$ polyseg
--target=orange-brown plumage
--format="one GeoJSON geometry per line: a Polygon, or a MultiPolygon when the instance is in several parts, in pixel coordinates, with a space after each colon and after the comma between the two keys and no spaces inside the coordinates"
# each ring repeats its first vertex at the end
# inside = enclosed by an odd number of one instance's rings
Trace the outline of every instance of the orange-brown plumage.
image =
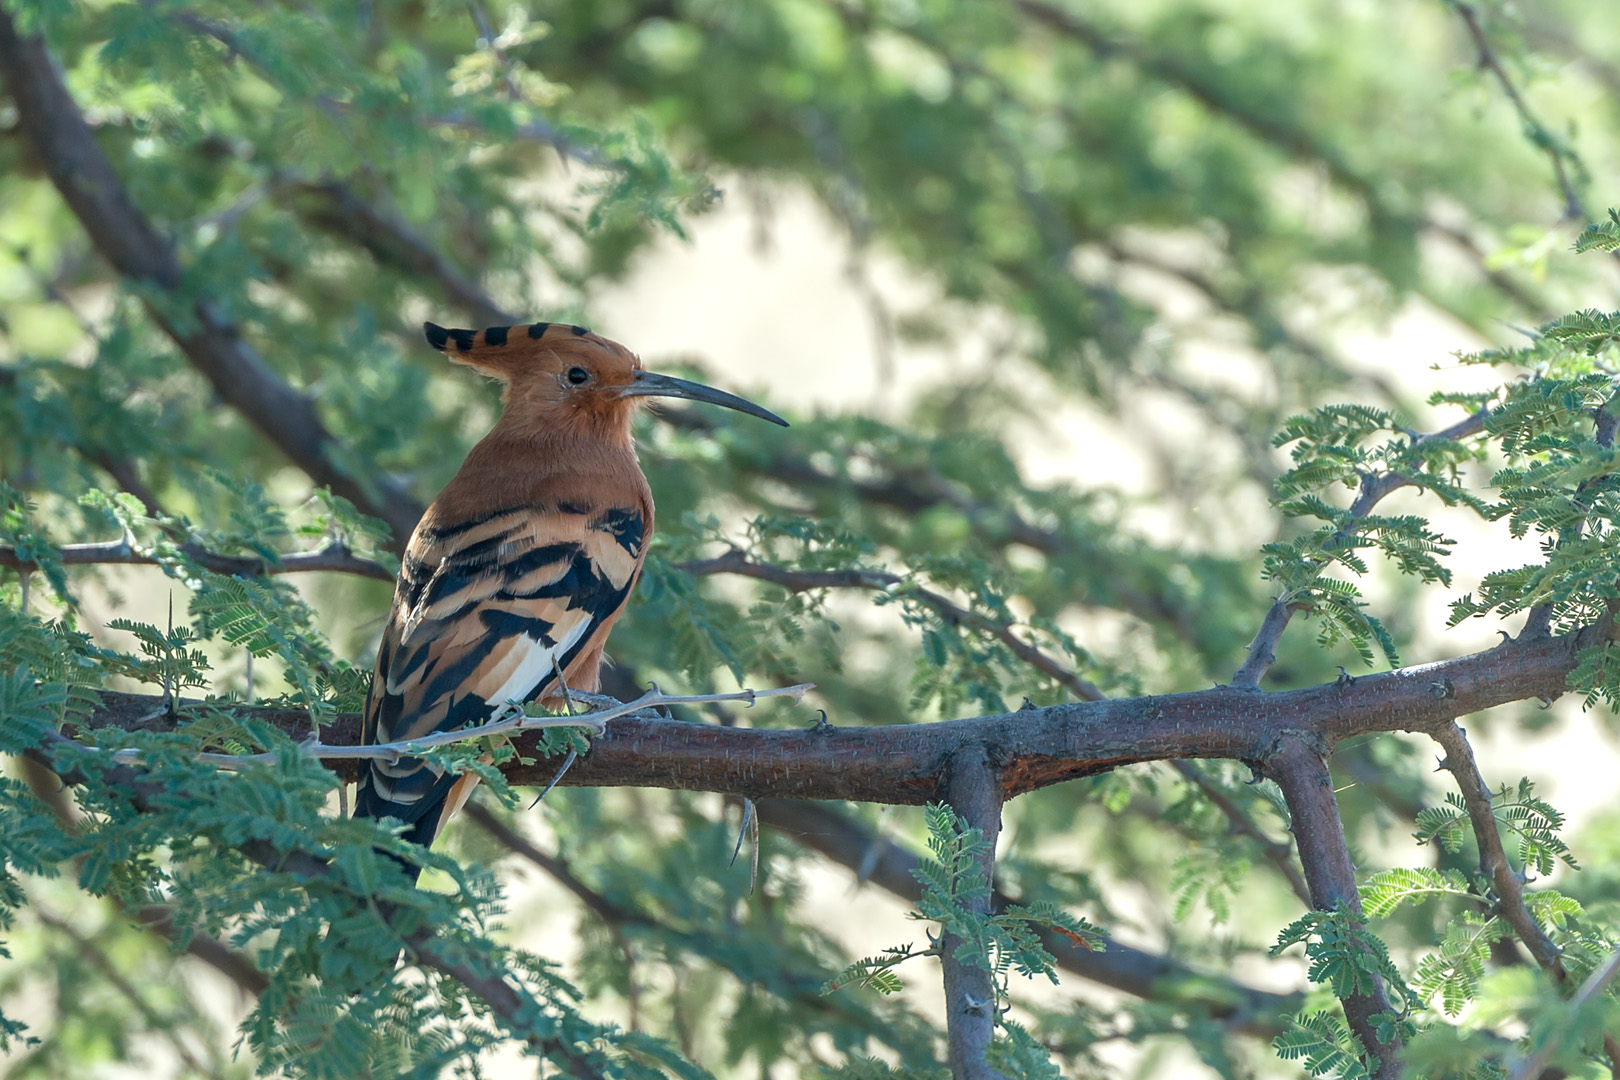
{"type": "MultiPolygon", "coordinates": [[[[503,415],[422,517],[408,543],[364,715],[363,742],[398,742],[480,722],[506,700],[560,702],[562,690],[596,691],[603,648],[638,579],[655,519],[651,491],[636,459],[630,424],[645,396],[679,396],[721,404],[785,423],[761,407],[710,388],[646,371],[628,349],[579,327],[545,323],[480,331],[446,330],[429,323],[425,329],[431,345],[503,382],[503,415]]],[[[451,777],[419,759],[401,758],[394,762],[373,761],[361,776],[355,814],[394,817],[413,825],[407,837],[427,845],[466,799],[477,779],[451,777]]]]}

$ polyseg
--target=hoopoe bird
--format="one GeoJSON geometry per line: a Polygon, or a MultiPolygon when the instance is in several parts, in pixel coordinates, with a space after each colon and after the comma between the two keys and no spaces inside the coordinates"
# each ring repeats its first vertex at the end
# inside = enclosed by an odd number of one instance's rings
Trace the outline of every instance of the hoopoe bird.
{"type": "MultiPolygon", "coordinates": [[[[363,743],[375,744],[410,740],[484,721],[506,702],[562,703],[568,691],[597,691],[604,646],[638,579],[654,527],[654,501],[634,449],[631,421],[648,397],[675,397],[722,405],[786,426],[788,422],[750,401],[698,383],[646,371],[635,353],[582,327],[543,323],[474,331],[424,324],[429,344],[503,384],[503,414],[421,518],[406,547],[364,712],[363,743]]],[[[394,818],[410,826],[405,838],[427,847],[471,795],[477,776],[454,776],[416,757],[370,761],[359,779],[355,815],[394,818]]]]}

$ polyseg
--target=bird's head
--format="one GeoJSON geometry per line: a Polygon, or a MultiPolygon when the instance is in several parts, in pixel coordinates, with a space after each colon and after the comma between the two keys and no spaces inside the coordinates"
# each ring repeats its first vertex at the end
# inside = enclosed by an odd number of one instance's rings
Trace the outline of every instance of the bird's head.
{"type": "Polygon", "coordinates": [[[631,421],[638,408],[650,397],[675,397],[721,405],[786,426],[788,422],[753,402],[702,384],[644,370],[638,356],[621,345],[579,326],[545,323],[482,330],[445,329],[430,322],[423,325],[427,341],[456,362],[473,367],[503,382],[504,423],[543,430],[588,428],[628,439],[631,421]]]}

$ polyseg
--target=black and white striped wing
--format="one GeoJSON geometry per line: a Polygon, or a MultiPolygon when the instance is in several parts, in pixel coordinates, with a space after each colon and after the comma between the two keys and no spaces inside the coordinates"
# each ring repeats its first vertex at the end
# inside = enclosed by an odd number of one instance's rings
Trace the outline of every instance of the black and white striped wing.
{"type": "MultiPolygon", "coordinates": [[[[368,744],[410,740],[483,722],[500,703],[529,701],[558,691],[555,677],[589,649],[627,600],[641,565],[646,528],[642,513],[634,509],[578,510],[570,506],[544,510],[528,507],[499,511],[449,527],[418,529],[405,555],[364,718],[363,739],[368,744]]],[[[393,762],[372,761],[361,778],[356,807],[357,816],[389,816],[418,825],[411,838],[430,843],[453,778],[417,758],[401,758],[393,762]]]]}

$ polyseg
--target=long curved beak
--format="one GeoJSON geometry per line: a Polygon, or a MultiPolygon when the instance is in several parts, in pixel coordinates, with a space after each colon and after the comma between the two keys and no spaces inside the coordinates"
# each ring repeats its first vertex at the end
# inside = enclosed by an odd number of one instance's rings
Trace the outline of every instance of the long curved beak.
{"type": "Polygon", "coordinates": [[[631,384],[620,390],[620,397],[653,396],[682,398],[719,405],[749,414],[785,427],[789,426],[788,422],[774,413],[748,400],[702,384],[653,372],[637,371],[631,384]]]}

